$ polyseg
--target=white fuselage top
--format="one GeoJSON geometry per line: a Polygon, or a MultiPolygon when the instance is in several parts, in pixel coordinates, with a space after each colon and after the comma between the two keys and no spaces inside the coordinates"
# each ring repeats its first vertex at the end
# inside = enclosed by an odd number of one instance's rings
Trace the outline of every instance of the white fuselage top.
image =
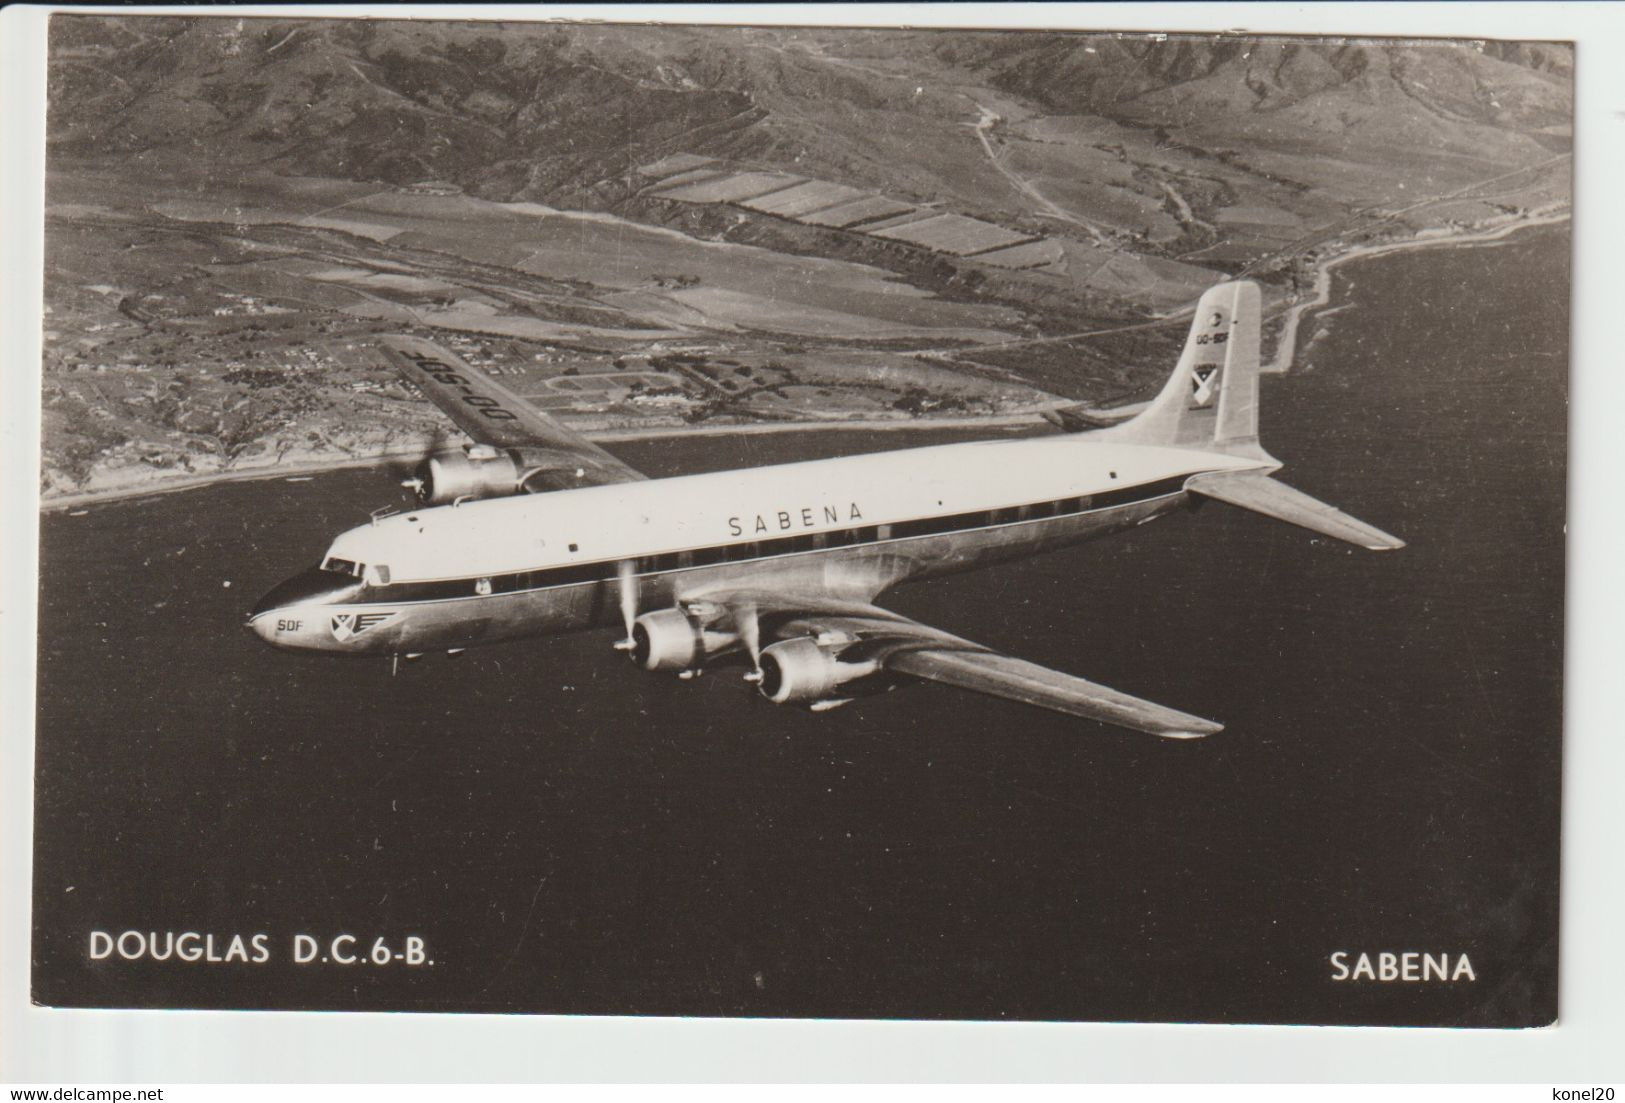
{"type": "Polygon", "coordinates": [[[628,558],[868,525],[882,525],[1101,493],[1183,475],[1256,466],[1256,461],[1222,454],[1056,435],[1035,440],[979,441],[465,502],[392,515],[340,534],[326,554],[369,566],[387,566],[391,582],[440,580],[628,558]]]}

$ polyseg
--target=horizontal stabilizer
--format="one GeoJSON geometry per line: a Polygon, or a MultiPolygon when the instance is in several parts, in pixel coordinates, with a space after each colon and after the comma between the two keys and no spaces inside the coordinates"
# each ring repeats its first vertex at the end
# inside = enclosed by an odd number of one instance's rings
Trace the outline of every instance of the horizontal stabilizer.
{"type": "Polygon", "coordinates": [[[1043,411],[1041,416],[1064,431],[1074,433],[1107,427],[1125,422],[1134,415],[1126,413],[1114,414],[1078,404],[1043,411]]]}
{"type": "Polygon", "coordinates": [[[1193,477],[1186,482],[1187,491],[1243,508],[1358,546],[1373,550],[1395,550],[1405,546],[1403,541],[1314,498],[1277,481],[1267,474],[1259,471],[1207,473],[1193,477]]]}

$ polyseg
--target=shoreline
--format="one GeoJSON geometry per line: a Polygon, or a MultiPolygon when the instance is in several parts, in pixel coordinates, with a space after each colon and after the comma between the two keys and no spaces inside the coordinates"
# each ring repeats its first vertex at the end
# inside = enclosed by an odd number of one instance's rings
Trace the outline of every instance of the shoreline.
{"type": "MultiPolygon", "coordinates": [[[[387,466],[393,463],[419,460],[427,454],[424,449],[406,449],[340,459],[330,459],[171,478],[160,478],[147,482],[41,498],[38,512],[47,513],[177,493],[223,483],[311,477],[336,471],[387,466]]],[[[591,431],[582,434],[595,443],[639,441],[712,436],[734,436],[802,432],[847,431],[947,430],[987,428],[1013,430],[1046,423],[1037,411],[984,416],[914,420],[826,421],[749,423],[693,427],[671,426],[591,431]]]]}
{"type": "MultiPolygon", "coordinates": [[[[595,442],[645,441],[680,437],[749,435],[793,432],[988,429],[1016,429],[1045,423],[1041,412],[1035,410],[990,416],[906,420],[836,420],[754,423],[702,426],[666,426],[588,431],[582,435],[595,442]]],[[[1570,210],[1520,218],[1508,224],[1470,233],[1416,237],[1355,247],[1324,260],[1317,269],[1314,296],[1289,307],[1271,362],[1260,365],[1261,374],[1286,374],[1296,357],[1299,331],[1305,317],[1330,305],[1333,270],[1346,262],[1400,252],[1444,246],[1471,246],[1497,241],[1518,231],[1570,221],[1570,210]]],[[[219,483],[317,476],[328,472],[381,466],[421,458],[426,452],[413,448],[340,459],[331,459],[172,478],[162,477],[146,482],[40,498],[38,512],[47,513],[193,490],[219,483]]]]}
{"type": "Polygon", "coordinates": [[[1296,355],[1298,331],[1305,315],[1330,305],[1332,276],[1335,269],[1345,262],[1400,252],[1443,246],[1471,246],[1497,241],[1521,230],[1557,224],[1572,220],[1571,210],[1566,210],[1521,218],[1502,226],[1464,234],[1441,234],[1429,237],[1414,236],[1406,239],[1356,247],[1326,259],[1317,268],[1314,297],[1291,306],[1278,336],[1274,360],[1259,367],[1262,374],[1287,374],[1296,355]]]}

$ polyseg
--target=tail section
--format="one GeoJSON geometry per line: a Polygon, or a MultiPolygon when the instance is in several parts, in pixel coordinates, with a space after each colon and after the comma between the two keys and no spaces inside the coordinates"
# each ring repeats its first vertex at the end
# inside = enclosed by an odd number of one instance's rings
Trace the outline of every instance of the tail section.
{"type": "Polygon", "coordinates": [[[1281,465],[1260,446],[1258,428],[1261,296],[1257,285],[1246,280],[1216,284],[1199,299],[1188,337],[1174,373],[1151,404],[1133,419],[1090,434],[1094,439],[1187,448],[1258,460],[1257,467],[1193,475],[1185,483],[1186,490],[1368,549],[1381,550],[1403,548],[1401,540],[1271,478],[1281,465]]]}
{"type": "Polygon", "coordinates": [[[1258,449],[1258,382],[1260,351],[1261,301],[1258,286],[1248,280],[1215,284],[1199,300],[1187,340],[1175,370],[1156,399],[1134,419],[1103,431],[1113,438],[1132,442],[1229,451],[1250,451],[1258,449]]]}

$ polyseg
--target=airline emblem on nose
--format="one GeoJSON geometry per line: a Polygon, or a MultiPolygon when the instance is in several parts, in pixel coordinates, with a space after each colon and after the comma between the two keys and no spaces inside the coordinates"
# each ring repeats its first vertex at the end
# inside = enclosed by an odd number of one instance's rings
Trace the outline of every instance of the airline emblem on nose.
{"type": "Polygon", "coordinates": [[[353,613],[343,613],[332,615],[330,622],[331,632],[336,640],[343,642],[381,624],[395,616],[397,611],[353,613]]]}

